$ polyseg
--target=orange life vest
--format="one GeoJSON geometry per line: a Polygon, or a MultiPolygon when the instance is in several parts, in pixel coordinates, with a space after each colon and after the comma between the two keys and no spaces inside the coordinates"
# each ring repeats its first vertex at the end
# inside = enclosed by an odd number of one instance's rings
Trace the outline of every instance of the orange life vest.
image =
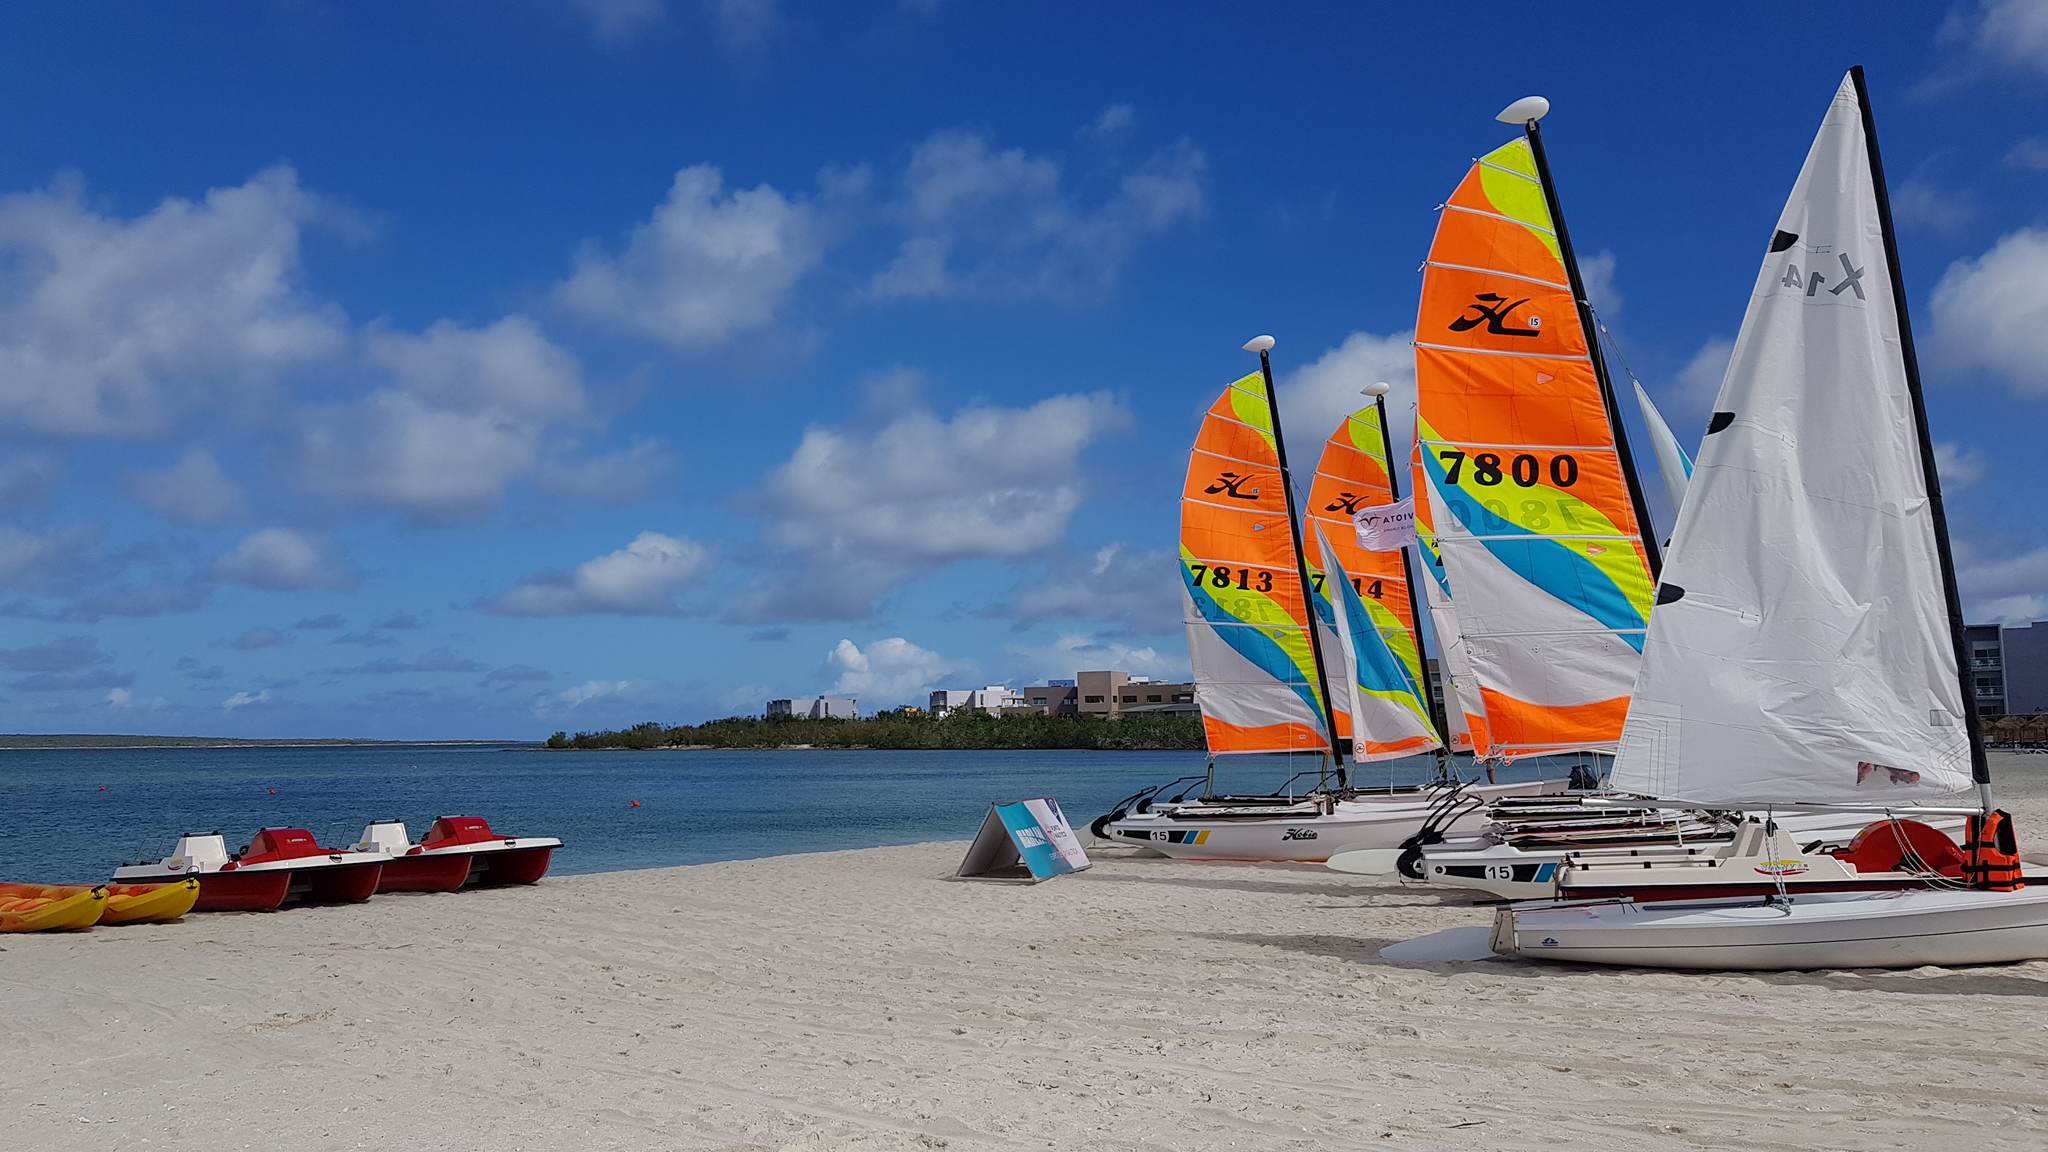
{"type": "Polygon", "coordinates": [[[2014,891],[2022,886],[2021,863],[2011,817],[2003,809],[1967,818],[1964,848],[1967,859],[1962,873],[1974,888],[1993,891],[2014,891]]]}

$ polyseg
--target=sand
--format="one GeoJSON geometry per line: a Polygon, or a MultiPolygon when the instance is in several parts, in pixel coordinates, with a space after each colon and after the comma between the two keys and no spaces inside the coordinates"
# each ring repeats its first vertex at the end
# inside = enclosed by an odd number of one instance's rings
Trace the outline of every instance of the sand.
{"type": "MultiPolygon", "coordinates": [[[[1392,965],[1377,955],[1390,942],[1491,919],[1489,910],[1422,888],[1376,887],[1313,867],[1191,865],[1101,850],[1094,870],[1033,887],[946,881],[964,846],[946,843],[555,879],[525,890],[379,898],[362,906],[206,917],[71,936],[0,937],[0,1146],[9,1149],[686,1149],[1259,1149],[1396,1148],[2039,1149],[2048,1143],[2048,962],[1964,971],[1703,975],[1540,966],[1530,963],[1392,965]]],[[[2048,802],[2016,802],[2022,832],[2048,829],[2048,802]]]]}

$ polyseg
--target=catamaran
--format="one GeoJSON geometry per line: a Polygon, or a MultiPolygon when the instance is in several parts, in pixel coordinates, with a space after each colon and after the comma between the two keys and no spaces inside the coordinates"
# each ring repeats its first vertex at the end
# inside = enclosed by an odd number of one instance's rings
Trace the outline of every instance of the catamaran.
{"type": "MultiPolygon", "coordinates": [[[[1261,359],[1261,370],[1229,384],[1205,416],[1191,459],[1182,501],[1181,569],[1190,652],[1211,763],[1219,756],[1303,752],[1319,757],[1317,786],[1299,797],[1202,797],[1169,804],[1143,792],[1094,823],[1096,835],[1184,858],[1320,862],[1344,847],[1391,845],[1406,837],[1460,786],[1367,792],[1346,788],[1338,775],[1347,741],[1355,760],[1372,762],[1431,752],[1443,744],[1430,718],[1405,564],[1401,554],[1358,550],[1348,559],[1323,531],[1316,555],[1307,550],[1270,374],[1271,336],[1246,343],[1261,359]]],[[[1384,506],[1396,499],[1382,402],[1349,416],[1327,444],[1317,486],[1326,516],[1318,526],[1337,527],[1335,512],[1384,506]]],[[[1487,787],[1488,796],[1532,792],[1552,785],[1533,783],[1487,787]]],[[[1339,535],[1354,532],[1347,515],[1339,535]]]]}
{"type": "MultiPolygon", "coordinates": [[[[2010,818],[1994,807],[1982,734],[1974,708],[1960,603],[1875,128],[1860,67],[1842,80],[1773,234],[1681,510],[1612,777],[1617,786],[1675,804],[1859,811],[1878,817],[1858,848],[1830,857],[1802,851],[1766,824],[1744,852],[1706,862],[1648,862],[1619,870],[1632,898],[1508,906],[1496,916],[1494,950],[1534,958],[1661,967],[1767,969],[1982,964],[2048,957],[2048,885],[2027,885],[2010,818]],[[1902,816],[1943,811],[1968,815],[1964,846],[1951,852],[1902,816]],[[1938,801],[1975,787],[1976,805],[1943,809],[1938,801]],[[1689,890],[1718,898],[1643,901],[1689,890]],[[1654,894],[1637,882],[1645,874],[1661,877],[1654,894]],[[1801,889],[1824,871],[1831,884],[1801,889]]],[[[1608,872],[1596,861],[1567,871],[1608,872]]]]}

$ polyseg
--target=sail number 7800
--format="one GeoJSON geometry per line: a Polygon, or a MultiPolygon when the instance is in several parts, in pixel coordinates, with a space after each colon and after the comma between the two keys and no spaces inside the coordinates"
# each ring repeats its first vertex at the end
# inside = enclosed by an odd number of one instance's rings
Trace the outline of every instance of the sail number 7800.
{"type": "MultiPolygon", "coordinates": [[[[1456,485],[1469,462],[1474,483],[1485,486],[1496,486],[1507,480],[1520,487],[1534,487],[1543,479],[1544,469],[1536,456],[1526,453],[1516,454],[1504,461],[1500,454],[1491,452],[1471,454],[1455,449],[1440,449],[1438,455],[1445,469],[1447,483],[1456,485]]],[[[1579,462],[1570,453],[1558,453],[1550,459],[1547,471],[1551,487],[1568,488],[1575,484],[1579,476],[1579,462]]]]}

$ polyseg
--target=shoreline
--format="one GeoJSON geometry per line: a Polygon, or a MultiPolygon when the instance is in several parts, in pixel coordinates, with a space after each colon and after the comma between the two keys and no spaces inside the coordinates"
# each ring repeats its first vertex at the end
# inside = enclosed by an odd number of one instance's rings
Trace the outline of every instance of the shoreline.
{"type": "Polygon", "coordinates": [[[2030,1069],[2048,1060],[2048,1036],[2011,997],[2048,995],[2048,962],[1953,972],[1679,973],[1496,961],[1404,965],[1379,958],[1386,943],[1491,921],[1492,910],[1419,888],[1371,885],[1312,866],[1191,864],[1105,849],[1091,869],[1033,886],[949,881],[961,840],[548,879],[536,888],[379,897],[367,903],[5,940],[0,1019],[16,1055],[0,1099],[20,1146],[67,1152],[142,1145],[174,1150],[267,1145],[283,1133],[308,1152],[415,1143],[425,1131],[447,1152],[541,1145],[606,1152],[655,1147],[726,1152],[994,1152],[1025,1148],[1213,1148],[1281,1152],[1374,1145],[1430,1150],[1571,1146],[1592,1151],[1684,1146],[1726,1149],[1949,1147],[2018,1152],[2048,1143],[2048,1097],[1986,1068],[2030,1069]],[[1800,1059],[1808,1051],[1913,1054],[1911,1078],[1800,1059]]]}

